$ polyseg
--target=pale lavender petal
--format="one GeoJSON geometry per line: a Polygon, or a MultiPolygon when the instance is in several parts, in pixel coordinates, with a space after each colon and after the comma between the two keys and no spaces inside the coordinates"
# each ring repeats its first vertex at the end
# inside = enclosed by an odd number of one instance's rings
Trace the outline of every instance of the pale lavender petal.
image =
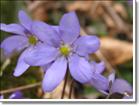
{"type": "Polygon", "coordinates": [[[93,71],[94,69],[95,73],[100,74],[105,70],[105,63],[102,61],[98,63],[97,63],[93,61],[94,62],[91,62],[92,67],[93,65],[93,71]]]}
{"type": "Polygon", "coordinates": [[[123,99],[133,99],[133,96],[124,96],[123,99]]]}
{"type": "Polygon", "coordinates": [[[76,41],[76,39],[80,34],[80,26],[79,21],[75,12],[70,12],[66,14],[65,14],[60,21],[60,25],[59,23],[60,27],[60,29],[61,37],[65,43],[71,44],[75,39],[76,41]]]}
{"type": "Polygon", "coordinates": [[[84,56],[88,54],[94,53],[95,52],[99,49],[100,45],[100,42],[98,37],[94,36],[83,36],[78,39],[77,40],[74,45],[75,47],[73,48],[76,48],[76,51],[79,55],[84,56]]]}
{"type": "Polygon", "coordinates": [[[1,47],[3,50],[4,48],[5,55],[10,55],[12,52],[17,51],[18,51],[18,52],[22,50],[26,47],[28,47],[29,43],[28,45],[28,39],[26,37],[22,36],[13,35],[13,36],[7,38],[2,42],[1,47]]]}
{"type": "Polygon", "coordinates": [[[59,34],[60,34],[59,30],[59,26],[52,26],[53,29],[59,34]]]}
{"type": "Polygon", "coordinates": [[[98,90],[104,90],[104,91],[108,90],[109,83],[107,78],[106,78],[100,74],[93,73],[92,79],[89,83],[98,90]]]}
{"type": "Polygon", "coordinates": [[[31,30],[32,22],[31,18],[22,10],[20,10],[18,15],[20,23],[29,31],[31,30]]]}
{"type": "Polygon", "coordinates": [[[0,95],[0,99],[4,99],[4,96],[2,95],[0,95]]]}
{"type": "Polygon", "coordinates": [[[56,29],[52,28],[53,27],[43,22],[39,21],[35,21],[34,23],[33,21],[32,31],[34,34],[36,36],[42,41],[48,44],[52,45],[56,47],[58,47],[60,43],[60,40],[57,32],[56,29]]]}
{"type": "Polygon", "coordinates": [[[50,92],[54,90],[61,82],[63,80],[66,73],[67,65],[67,60],[63,57],[61,57],[57,59],[56,60],[46,72],[46,73],[43,80],[43,85],[42,85],[44,92],[50,92]]]}
{"type": "Polygon", "coordinates": [[[111,80],[112,84],[115,80],[115,71],[113,69],[112,73],[108,76],[109,83],[111,80]]]}
{"type": "Polygon", "coordinates": [[[46,64],[42,66],[41,67],[44,72],[45,72],[49,69],[51,65],[54,61],[53,62],[46,64]]]}
{"type": "Polygon", "coordinates": [[[116,79],[113,83],[111,89],[112,94],[113,93],[117,92],[122,94],[126,92],[131,93],[132,93],[132,88],[130,84],[125,80],[121,79],[116,79]]]}
{"type": "Polygon", "coordinates": [[[90,63],[84,58],[83,57],[79,57],[79,56],[75,54],[73,55],[69,58],[69,66],[70,72],[73,78],[78,81],[82,83],[86,83],[87,82],[90,80],[91,80],[92,76],[92,73],[94,72],[92,72],[90,63]]]}
{"type": "Polygon", "coordinates": [[[41,66],[49,63],[56,59],[56,58],[59,54],[59,51],[55,48],[47,45],[41,44],[40,44],[36,46],[30,50],[28,54],[25,58],[26,59],[24,59],[26,63],[32,66],[40,66],[41,64],[41,66]]]}
{"type": "Polygon", "coordinates": [[[8,25],[1,23],[0,26],[0,30],[11,33],[21,35],[25,35],[25,31],[27,31],[23,28],[25,27],[20,26],[22,25],[16,24],[8,24],[8,25]]]}
{"type": "Polygon", "coordinates": [[[15,91],[17,92],[12,93],[9,98],[10,99],[22,99],[23,98],[23,94],[19,91],[15,91]]]}
{"type": "Polygon", "coordinates": [[[29,48],[25,50],[21,55],[18,60],[17,65],[14,71],[14,76],[18,77],[19,76],[23,74],[30,66],[24,62],[24,59],[28,54],[30,50],[31,49],[33,48],[29,48]]]}

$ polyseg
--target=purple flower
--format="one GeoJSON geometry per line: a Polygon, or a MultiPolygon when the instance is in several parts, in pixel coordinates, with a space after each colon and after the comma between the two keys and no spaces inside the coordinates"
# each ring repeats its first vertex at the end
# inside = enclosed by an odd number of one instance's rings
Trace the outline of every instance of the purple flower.
{"type": "Polygon", "coordinates": [[[89,63],[87,58],[89,54],[96,52],[99,49],[100,43],[99,39],[95,36],[80,36],[80,25],[77,17],[75,13],[76,12],[70,12],[66,14],[65,14],[60,21],[59,26],[54,28],[56,28],[56,30],[52,29],[48,29],[47,24],[46,25],[40,22],[36,22],[36,26],[34,23],[34,27],[36,27],[35,33],[39,35],[39,36],[43,38],[48,37],[48,42],[52,42],[52,44],[44,45],[37,47],[33,50],[32,49],[28,56],[26,56],[25,61],[28,64],[34,66],[44,66],[50,63],[49,67],[45,68],[46,69],[42,87],[45,92],[49,92],[55,89],[60,83],[63,80],[66,73],[67,67],[68,65],[71,74],[73,78],[81,83],[85,83],[91,80],[93,72],[92,72],[90,63],[89,63]],[[49,33],[49,34],[46,33],[50,32],[49,33]]]}
{"type": "Polygon", "coordinates": [[[101,74],[104,70],[104,66],[101,64],[103,64],[102,62],[97,64],[98,63],[92,62],[92,64],[91,62],[92,66],[97,69],[96,70],[95,72],[95,69],[94,70],[94,73],[96,73],[92,75],[96,76],[92,78],[89,82],[89,84],[90,84],[102,93],[107,95],[111,93],[111,94],[116,93],[118,93],[128,96],[132,95],[132,90],[133,92],[131,85],[125,80],[119,78],[115,79],[115,72],[113,71],[108,77],[108,78],[105,77],[101,74]],[[101,68],[97,68],[96,67],[99,67],[101,68]]]}
{"type": "Polygon", "coordinates": [[[133,6],[133,0],[127,0],[128,5],[133,6]]]}
{"type": "Polygon", "coordinates": [[[88,83],[93,86],[98,90],[100,91],[104,91],[108,89],[109,83],[108,79],[102,75],[103,70],[104,72],[105,66],[105,65],[103,61],[99,63],[93,62],[91,62],[91,64],[93,72],[93,77],[92,78],[88,83]]]}
{"type": "Polygon", "coordinates": [[[23,94],[19,91],[17,91],[13,93],[9,96],[9,99],[22,99],[23,98],[23,94]]]}
{"type": "Polygon", "coordinates": [[[2,95],[1,94],[0,99],[3,99],[5,97],[2,95]]]}
{"type": "MultiPolygon", "coordinates": [[[[13,93],[9,96],[9,99],[22,99],[23,98],[23,94],[19,91],[17,91],[13,93]]],[[[0,99],[4,99],[4,96],[2,95],[1,94],[0,99]]]]}
{"type": "MultiPolygon", "coordinates": [[[[25,63],[23,59],[27,56],[29,52],[41,44],[46,42],[48,38],[51,34],[52,32],[48,30],[50,27],[50,29],[54,27],[45,24],[45,28],[47,27],[48,28],[46,29],[43,29],[44,27],[44,23],[42,22],[38,22],[42,24],[42,29],[38,29],[37,30],[35,26],[34,28],[34,23],[37,26],[41,25],[39,24],[37,24],[37,22],[30,19],[25,12],[21,10],[18,15],[20,23],[21,24],[11,24],[7,25],[2,23],[0,25],[1,26],[0,29],[1,30],[11,33],[13,33],[12,36],[7,38],[2,42],[1,47],[2,49],[3,47],[6,56],[12,55],[11,54],[15,51],[19,51],[24,50],[24,51],[20,56],[17,65],[15,69],[14,76],[19,76],[23,74],[29,67],[29,65],[25,63]],[[47,36],[39,36],[37,31],[40,31],[38,32],[43,33],[44,30],[46,30],[47,33],[46,34],[47,36]]],[[[47,43],[51,45],[54,42],[49,42],[50,40],[47,43]]],[[[55,51],[51,51],[49,52],[53,52],[55,51]]]]}

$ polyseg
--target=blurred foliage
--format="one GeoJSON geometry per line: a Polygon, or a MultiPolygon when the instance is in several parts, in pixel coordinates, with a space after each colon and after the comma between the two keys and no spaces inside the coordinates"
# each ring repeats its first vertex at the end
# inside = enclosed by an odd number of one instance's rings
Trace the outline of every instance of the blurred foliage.
{"type": "MultiPolygon", "coordinates": [[[[0,23],[4,23],[8,24],[12,23],[16,22],[14,23],[18,22],[18,18],[17,15],[19,14],[17,14],[20,9],[24,9],[25,7],[24,2],[21,0],[0,0],[0,14],[1,12],[0,19],[0,23]]],[[[6,37],[7,37],[8,34],[4,32],[0,31],[1,32],[0,35],[0,41],[1,41],[6,37]]]]}

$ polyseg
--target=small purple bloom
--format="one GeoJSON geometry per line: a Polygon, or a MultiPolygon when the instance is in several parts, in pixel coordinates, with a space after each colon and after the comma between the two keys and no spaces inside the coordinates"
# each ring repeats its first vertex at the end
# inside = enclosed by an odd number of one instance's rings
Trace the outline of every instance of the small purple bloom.
{"type": "Polygon", "coordinates": [[[60,21],[59,26],[52,29],[48,28],[45,24],[40,22],[36,22],[33,27],[37,28],[34,32],[42,38],[44,38],[48,37],[47,41],[48,45],[42,45],[32,50],[31,51],[27,57],[26,55],[25,62],[28,64],[34,66],[43,66],[43,67],[48,64],[50,64],[49,68],[44,67],[46,69],[42,87],[45,92],[50,92],[56,88],[64,78],[65,74],[66,74],[67,66],[69,66],[70,73],[74,79],[80,82],[81,83],[85,83],[91,80],[93,72],[92,72],[90,63],[89,63],[87,58],[89,54],[96,52],[99,48],[100,44],[98,37],[94,36],[80,36],[80,25],[77,17],[75,13],[76,12],[70,12],[66,14],[65,14],[60,21]]]}
{"type": "MultiPolygon", "coordinates": [[[[23,94],[19,91],[17,91],[13,93],[9,96],[9,99],[23,99],[23,94]]],[[[2,95],[1,94],[0,99],[4,99],[4,96],[2,95]]]]}
{"type": "MultiPolygon", "coordinates": [[[[19,76],[23,74],[29,67],[31,65],[26,64],[23,59],[26,57],[31,50],[37,47],[41,44],[46,42],[47,40],[47,36],[38,36],[38,30],[41,33],[43,33],[44,30],[46,30],[48,37],[52,32],[50,31],[42,28],[44,28],[44,26],[41,26],[42,27],[41,31],[40,29],[36,29],[36,27],[34,27],[34,23],[37,26],[39,26],[40,24],[37,24],[37,22],[30,19],[25,12],[21,10],[18,15],[20,23],[21,24],[11,24],[7,25],[2,23],[0,25],[1,26],[0,29],[1,30],[11,33],[13,33],[12,36],[7,38],[2,42],[1,46],[2,50],[3,48],[6,56],[12,55],[11,54],[15,51],[19,51],[24,50],[24,51],[20,56],[16,67],[14,72],[14,76],[19,76]]],[[[47,29],[51,28],[53,27],[45,24],[45,28],[46,27],[48,27],[47,29]]],[[[51,49],[49,52],[50,53],[54,52],[55,51],[51,49]]],[[[44,25],[44,23],[43,22],[39,22],[41,23],[41,25],[44,25]]],[[[49,44],[53,44],[52,43],[48,41],[47,43],[49,44]]]]}
{"type": "Polygon", "coordinates": [[[23,94],[19,91],[17,91],[13,93],[9,96],[9,99],[22,99],[23,98],[23,94]]]}
{"type": "Polygon", "coordinates": [[[100,73],[103,72],[104,68],[96,68],[99,64],[100,64],[102,63],[98,63],[98,64],[94,62],[92,63],[92,67],[93,65],[96,69],[95,74],[92,74],[96,76],[92,78],[89,82],[89,84],[90,84],[102,93],[108,95],[109,93],[113,94],[114,93],[118,93],[126,95],[128,94],[129,96],[132,95],[133,90],[132,89],[131,85],[125,80],[119,78],[115,79],[115,72],[113,71],[108,77],[108,78],[105,77],[100,73]]]}
{"type": "Polygon", "coordinates": [[[133,0],[127,0],[128,5],[133,6],[133,0]]]}
{"type": "Polygon", "coordinates": [[[4,99],[4,96],[2,95],[0,95],[0,99],[4,99]]]}

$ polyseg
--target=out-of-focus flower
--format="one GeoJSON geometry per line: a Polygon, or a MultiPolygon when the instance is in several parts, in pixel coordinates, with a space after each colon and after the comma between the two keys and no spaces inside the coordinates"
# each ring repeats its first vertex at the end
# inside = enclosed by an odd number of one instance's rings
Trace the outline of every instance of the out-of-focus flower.
{"type": "Polygon", "coordinates": [[[127,0],[128,5],[133,6],[133,0],[127,0]]]}
{"type": "MultiPolygon", "coordinates": [[[[96,74],[92,74],[96,76],[95,77],[94,76],[90,82],[89,80],[89,84],[90,84],[94,87],[99,91],[102,93],[107,95],[115,93],[119,93],[125,96],[129,96],[128,97],[132,95],[133,92],[132,87],[127,81],[119,78],[115,79],[115,73],[113,70],[112,73],[107,77],[109,78],[104,77],[102,74],[102,73],[104,70],[105,69],[100,66],[101,68],[97,68],[96,71],[93,72],[96,74]]],[[[94,66],[94,68],[98,66],[102,63],[98,63],[98,64],[94,62],[93,61],[92,66],[94,66]]]]}
{"type": "MultiPolygon", "coordinates": [[[[35,32],[39,31],[41,34],[45,30],[43,26],[41,26],[42,28],[43,29],[36,29],[36,27],[34,27],[34,24],[38,26],[40,25],[39,23],[38,25],[36,21],[32,21],[23,10],[20,10],[18,15],[20,23],[21,24],[11,24],[7,25],[2,23],[0,25],[0,30],[5,31],[13,34],[12,35],[12,36],[7,38],[2,42],[1,46],[2,50],[3,48],[6,56],[12,55],[11,54],[15,51],[19,51],[24,50],[24,51],[20,56],[16,67],[14,72],[14,76],[19,76],[23,74],[29,67],[29,65],[25,63],[23,59],[25,58],[32,49],[38,48],[39,45],[46,42],[47,40],[47,36],[43,37],[38,35],[39,34],[35,32]]],[[[49,36],[51,32],[47,30],[46,31],[47,33],[45,34],[49,36]]],[[[52,26],[46,25],[44,26],[49,27],[46,29],[52,28],[52,26]]],[[[51,49],[50,52],[50,53],[55,51],[51,49]]],[[[48,41],[49,44],[54,43],[48,41]]],[[[43,24],[43,22],[40,23],[42,23],[41,25],[43,24]]],[[[38,55],[40,55],[39,53],[38,55]]]]}
{"type": "Polygon", "coordinates": [[[2,94],[0,97],[0,99],[3,99],[4,98],[2,94]]]}
{"type": "Polygon", "coordinates": [[[46,68],[45,75],[43,81],[43,90],[49,92],[55,89],[60,83],[64,78],[65,74],[66,74],[67,66],[69,66],[70,73],[74,79],[81,83],[85,83],[89,81],[93,77],[93,73],[91,69],[90,63],[88,61],[88,55],[95,52],[99,49],[100,43],[99,39],[95,36],[91,35],[92,36],[80,36],[80,25],[77,17],[75,13],[76,12],[70,12],[66,14],[65,14],[60,21],[59,26],[60,27],[56,27],[55,26],[56,30],[52,29],[48,29],[47,24],[45,25],[44,23],[40,22],[36,22],[36,25],[32,26],[36,28],[35,32],[41,37],[43,38],[47,36],[48,37],[48,41],[52,42],[52,44],[46,45],[41,45],[40,47],[36,47],[33,51],[32,49],[30,53],[25,59],[26,63],[33,66],[43,66],[47,64],[50,64],[49,68],[46,68]],[[46,33],[50,32],[49,33],[49,34],[46,33]],[[42,30],[44,31],[39,31],[42,30]]]}
{"type": "MultiPolygon", "coordinates": [[[[17,91],[13,93],[9,96],[9,99],[23,99],[23,94],[19,91],[17,91]]],[[[1,94],[0,99],[4,99],[4,96],[2,95],[1,94]]]]}

